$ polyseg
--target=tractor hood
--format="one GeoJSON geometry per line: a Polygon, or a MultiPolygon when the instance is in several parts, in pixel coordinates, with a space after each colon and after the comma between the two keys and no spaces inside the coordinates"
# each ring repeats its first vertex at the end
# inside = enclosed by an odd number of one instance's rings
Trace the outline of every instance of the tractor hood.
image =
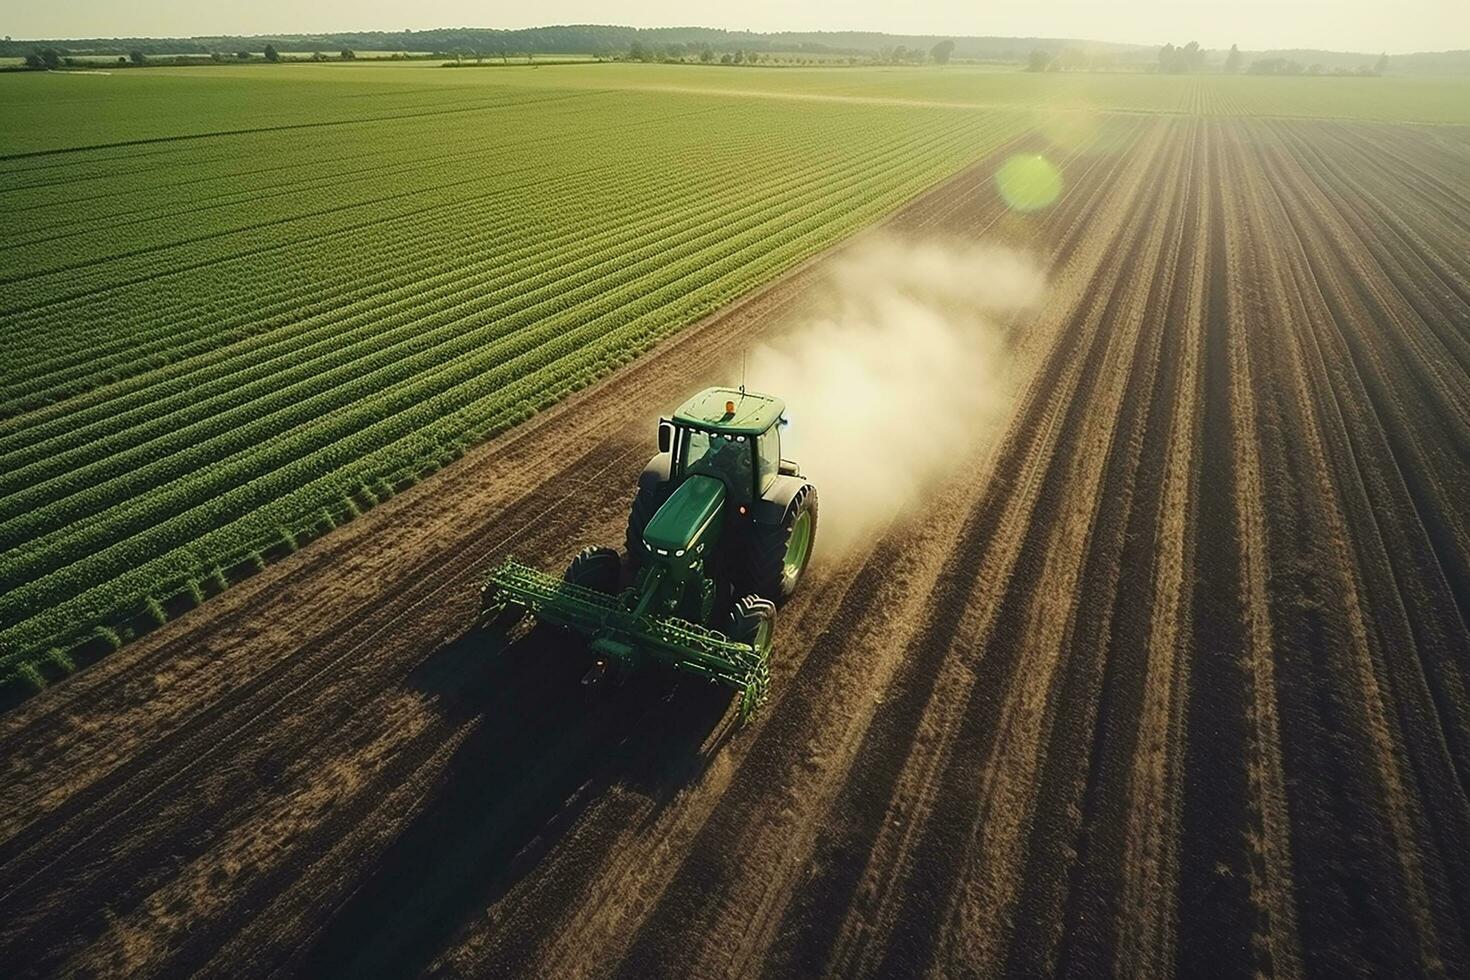
{"type": "Polygon", "coordinates": [[[658,556],[678,556],[713,539],[711,528],[716,522],[724,503],[726,491],[723,483],[715,478],[703,475],[694,475],[686,479],[652,517],[644,530],[644,543],[658,556]]]}

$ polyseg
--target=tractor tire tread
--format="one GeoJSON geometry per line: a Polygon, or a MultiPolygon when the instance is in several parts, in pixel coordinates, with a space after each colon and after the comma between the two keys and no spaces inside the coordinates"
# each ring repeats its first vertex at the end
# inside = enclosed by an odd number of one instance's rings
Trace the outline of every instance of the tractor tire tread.
{"type": "Polygon", "coordinates": [[[622,558],[616,549],[608,547],[588,546],[573,558],[564,575],[566,582],[614,595],[618,590],[621,574],[622,558]]]}
{"type": "Polygon", "coordinates": [[[792,498],[779,524],[755,524],[744,553],[745,560],[740,591],[752,593],[779,604],[792,597],[804,575],[804,570],[795,580],[787,583],[784,572],[784,563],[792,526],[799,515],[804,511],[810,512],[813,524],[812,533],[815,537],[818,512],[818,503],[815,487],[808,483],[792,498]]]}
{"type": "Polygon", "coordinates": [[[757,631],[762,622],[767,620],[771,621],[773,630],[777,609],[775,603],[768,599],[757,595],[747,595],[736,600],[730,614],[729,638],[738,642],[753,642],[757,631]]]}

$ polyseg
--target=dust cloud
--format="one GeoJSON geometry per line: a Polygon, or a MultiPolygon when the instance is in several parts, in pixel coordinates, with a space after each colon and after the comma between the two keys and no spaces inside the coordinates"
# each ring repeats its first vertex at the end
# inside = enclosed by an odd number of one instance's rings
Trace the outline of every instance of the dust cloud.
{"type": "Polygon", "coordinates": [[[1013,395],[1007,325],[1013,314],[1039,302],[1044,277],[1026,255],[998,246],[946,240],[915,241],[886,238],[863,245],[839,261],[817,296],[816,315],[748,354],[747,386],[786,398],[790,424],[782,432],[782,456],[797,460],[820,492],[820,553],[831,554],[861,541],[901,509],[914,507],[939,480],[986,448],[1004,422],[1013,395]]]}

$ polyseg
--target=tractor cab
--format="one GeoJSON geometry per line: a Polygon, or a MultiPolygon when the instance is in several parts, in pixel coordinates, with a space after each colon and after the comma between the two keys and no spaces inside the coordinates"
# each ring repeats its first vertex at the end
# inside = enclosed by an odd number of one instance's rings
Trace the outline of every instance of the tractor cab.
{"type": "Polygon", "coordinates": [[[629,555],[635,566],[647,560],[708,561],[725,570],[737,594],[751,593],[773,602],[783,602],[794,590],[809,558],[816,525],[816,492],[794,461],[782,459],[780,439],[786,405],[782,399],[737,388],[715,387],[704,390],[682,404],[672,417],[659,420],[659,451],[644,469],[630,514],[626,541],[629,555]],[[705,529],[705,523],[715,512],[720,515],[719,526],[705,529]]]}
{"type": "Polygon", "coordinates": [[[781,474],[780,431],[785,406],[782,399],[737,389],[709,388],[685,402],[670,420],[660,420],[659,453],[668,453],[670,481],[677,484],[691,476],[702,475],[717,479],[724,484],[728,502],[747,507],[764,495],[781,474]]]}

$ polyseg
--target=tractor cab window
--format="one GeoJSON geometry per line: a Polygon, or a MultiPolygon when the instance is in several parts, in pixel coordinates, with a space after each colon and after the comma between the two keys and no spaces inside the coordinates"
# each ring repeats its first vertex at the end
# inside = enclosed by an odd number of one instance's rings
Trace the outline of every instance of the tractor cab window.
{"type": "Polygon", "coordinates": [[[683,471],[685,475],[702,474],[722,479],[735,499],[749,499],[753,481],[751,440],[744,436],[708,432],[696,429],[686,429],[683,444],[683,471]]]}
{"type": "Polygon", "coordinates": [[[781,456],[780,448],[779,425],[772,425],[768,430],[756,438],[758,466],[758,486],[761,494],[765,493],[778,476],[781,456]]]}

